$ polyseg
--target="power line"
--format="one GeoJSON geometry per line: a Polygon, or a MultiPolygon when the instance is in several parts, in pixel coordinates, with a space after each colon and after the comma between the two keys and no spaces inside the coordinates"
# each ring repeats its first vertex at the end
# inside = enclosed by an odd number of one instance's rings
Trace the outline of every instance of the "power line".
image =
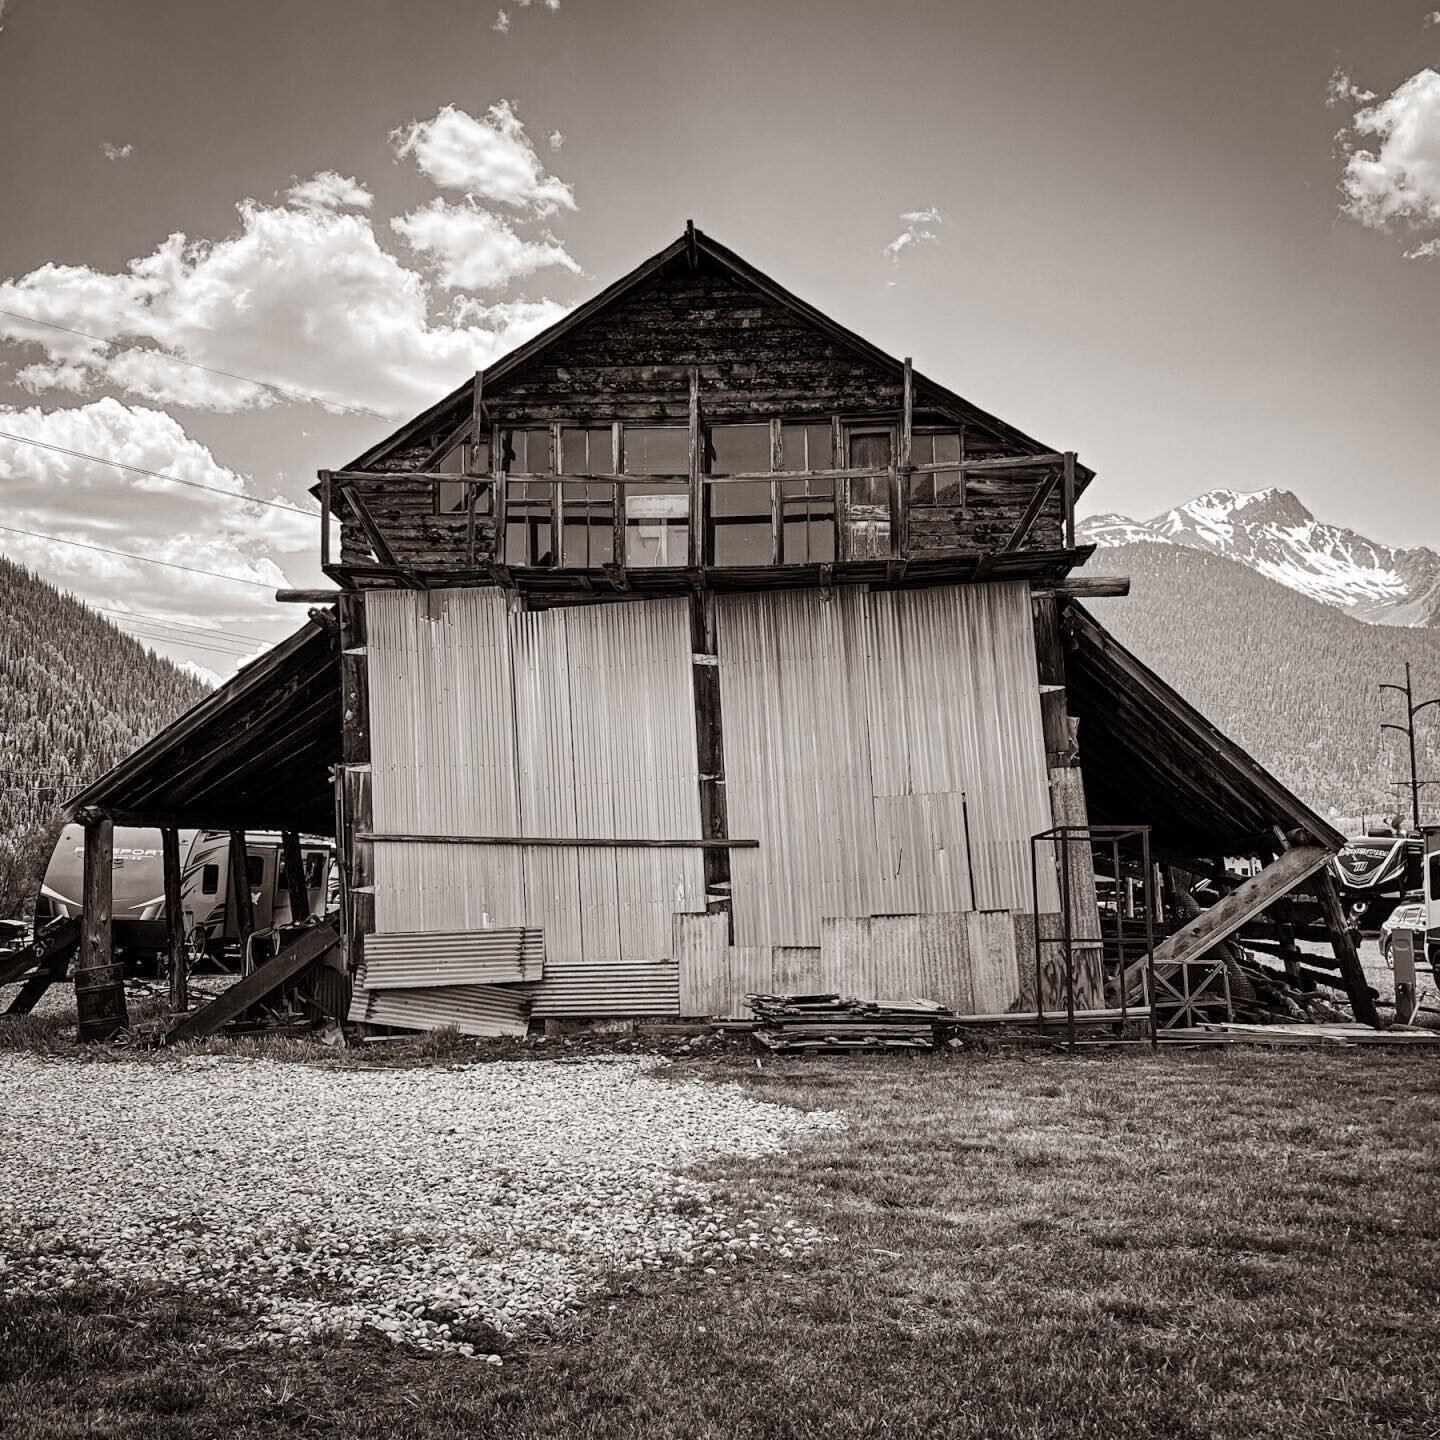
{"type": "Polygon", "coordinates": [[[87,604],[87,608],[105,613],[128,618],[148,620],[167,627],[193,631],[206,636],[223,636],[251,643],[261,643],[258,637],[247,636],[239,632],[188,624],[174,620],[169,616],[152,612],[140,612],[87,604]]]}
{"type": "Polygon", "coordinates": [[[222,643],[208,643],[185,636],[145,631],[125,631],[126,637],[152,645],[159,644],[181,646],[188,649],[212,653],[238,659],[245,658],[254,652],[249,649],[238,646],[234,648],[222,643]]]}
{"type": "Polygon", "coordinates": [[[259,505],[288,511],[313,519],[319,518],[319,512],[307,510],[287,503],[247,496],[217,487],[80,451],[21,435],[0,431],[0,439],[6,439],[77,458],[216,494],[241,503],[259,505]]]}
{"type": "Polygon", "coordinates": [[[273,584],[162,560],[66,539],[43,533],[0,524],[0,531],[17,534],[127,559],[237,583],[243,583],[260,589],[273,590],[273,584]]]}
{"type": "Polygon", "coordinates": [[[383,420],[386,416],[370,408],[333,401],[251,377],[205,365],[159,350],[152,349],[140,344],[102,336],[0,308],[0,315],[29,324],[45,327],[118,348],[134,350],[208,373],[241,381],[305,403],[322,405],[350,412],[368,415],[383,420]]]}

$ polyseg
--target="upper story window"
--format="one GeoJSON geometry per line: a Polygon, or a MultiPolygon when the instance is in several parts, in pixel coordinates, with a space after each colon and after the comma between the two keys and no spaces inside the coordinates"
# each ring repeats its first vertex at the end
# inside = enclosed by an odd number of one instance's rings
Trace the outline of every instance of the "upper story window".
{"type": "MultiPolygon", "coordinates": [[[[429,469],[434,473],[462,475],[487,475],[490,470],[490,442],[487,438],[478,442],[467,439],[458,440],[442,455],[430,463],[429,469]]],[[[491,507],[490,487],[472,487],[464,482],[436,481],[436,511],[440,514],[464,514],[472,488],[477,490],[477,513],[489,514],[491,507]]]]}
{"type": "Polygon", "coordinates": [[[689,443],[687,427],[625,425],[622,436],[622,463],[625,476],[654,477],[644,482],[627,481],[624,487],[625,547],[624,563],[631,568],[656,568],[682,566],[688,562],[689,505],[689,443]]]}
{"type": "MultiPolygon", "coordinates": [[[[709,522],[708,563],[724,566],[769,565],[772,557],[772,483],[769,479],[723,480],[707,486],[709,522]]],[[[736,424],[711,426],[706,435],[706,469],[712,477],[771,474],[771,428],[769,424],[736,424]]]]}
{"type": "MultiPolygon", "coordinates": [[[[614,562],[615,483],[609,480],[567,479],[561,483],[561,564],[567,567],[597,568],[614,562]]],[[[614,431],[608,427],[562,427],[560,434],[561,469],[564,475],[589,476],[613,474],[614,431]]]]}
{"type": "Polygon", "coordinates": [[[964,504],[964,476],[958,467],[963,458],[963,441],[959,431],[916,433],[912,438],[911,461],[914,466],[946,464],[953,461],[958,468],[953,471],[934,471],[911,475],[910,502],[916,505],[960,506],[964,504]]]}

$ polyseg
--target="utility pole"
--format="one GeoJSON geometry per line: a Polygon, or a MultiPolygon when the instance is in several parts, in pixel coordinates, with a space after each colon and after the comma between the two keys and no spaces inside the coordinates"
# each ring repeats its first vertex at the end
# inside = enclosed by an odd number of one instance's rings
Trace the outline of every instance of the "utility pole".
{"type": "Polygon", "coordinates": [[[1420,831],[1420,813],[1419,794],[1422,784],[1435,783],[1430,780],[1423,781],[1418,777],[1416,747],[1415,717],[1428,706],[1440,704],[1440,695],[1417,704],[1414,700],[1410,665],[1408,660],[1405,664],[1405,682],[1403,686],[1381,682],[1380,690],[1393,690],[1404,696],[1407,715],[1406,724],[1402,726],[1383,721],[1380,728],[1395,730],[1407,736],[1408,744],[1410,778],[1408,782],[1412,803],[1412,827],[1414,832],[1420,831]]]}

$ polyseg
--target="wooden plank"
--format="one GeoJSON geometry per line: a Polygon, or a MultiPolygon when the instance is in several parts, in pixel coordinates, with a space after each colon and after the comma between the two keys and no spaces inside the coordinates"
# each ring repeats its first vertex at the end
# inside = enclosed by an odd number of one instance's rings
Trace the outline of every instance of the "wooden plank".
{"type": "Polygon", "coordinates": [[[320,520],[321,527],[320,544],[321,568],[326,570],[331,561],[332,472],[322,469],[319,473],[321,513],[320,520]]]}
{"type": "Polygon", "coordinates": [[[687,436],[689,504],[688,550],[689,566],[703,565],[704,515],[705,496],[701,478],[703,466],[698,367],[689,368],[688,432],[687,436]]]}
{"type": "Polygon", "coordinates": [[[703,838],[658,839],[640,838],[584,837],[483,836],[475,835],[359,832],[356,836],[358,840],[376,843],[431,843],[490,846],[610,848],[711,848],[726,849],[759,847],[760,841],[752,839],[703,838]]]}
{"type": "MultiPolygon", "coordinates": [[[[1341,900],[1334,876],[1327,864],[1319,876],[1316,890],[1332,946],[1355,1018],[1366,1026],[1379,1027],[1381,1021],[1350,930],[1346,922],[1341,900]]],[[[1286,857],[1295,853],[1293,849],[1286,852],[1286,857]]]]}
{"type": "Polygon", "coordinates": [[[189,1014],[174,1027],[166,1038],[167,1046],[201,1038],[214,1032],[275,991],[339,943],[338,929],[333,921],[313,926],[279,951],[272,959],[229,987],[208,1004],[189,1014]]]}
{"type": "Polygon", "coordinates": [[[51,920],[36,933],[30,943],[0,958],[0,986],[12,984],[58,952],[68,959],[79,945],[81,925],[79,917],[65,916],[51,920]]]}
{"type": "Polygon", "coordinates": [[[178,830],[174,827],[163,827],[161,831],[167,965],[171,1011],[178,1013],[188,1009],[188,959],[182,889],[182,878],[178,830]]]}
{"type": "Polygon", "coordinates": [[[1036,486],[1030,501],[1017,524],[1002,548],[1002,553],[1018,550],[1024,543],[1045,505],[1054,491],[1061,478],[1060,471],[1055,470],[1036,486]]]}
{"type": "Polygon", "coordinates": [[[248,853],[245,830],[230,830],[228,856],[230,901],[235,921],[236,931],[243,967],[249,964],[250,944],[254,931],[254,910],[248,875],[248,853]]]}
{"type": "MultiPolygon", "coordinates": [[[[1326,866],[1331,852],[1323,846],[1305,845],[1291,848],[1214,905],[1157,945],[1154,955],[1155,966],[1184,963],[1197,958],[1225,939],[1300,883],[1326,866]]],[[[1128,987],[1146,970],[1143,958],[1126,968],[1124,979],[1128,987]]]]}
{"type": "Polygon", "coordinates": [[[1105,598],[1126,596],[1130,593],[1131,581],[1129,576],[1073,576],[1053,586],[1036,589],[1033,594],[1052,598],[1079,599],[1105,598]]]}
{"type": "Polygon", "coordinates": [[[1074,549],[1075,539],[1076,456],[1074,452],[1065,452],[1062,467],[1064,534],[1064,544],[1066,549],[1074,549]]]}
{"type": "Polygon", "coordinates": [[[290,923],[299,924],[309,919],[311,914],[303,854],[298,833],[293,830],[287,830],[282,833],[282,851],[286,886],[290,902],[290,923]]]}

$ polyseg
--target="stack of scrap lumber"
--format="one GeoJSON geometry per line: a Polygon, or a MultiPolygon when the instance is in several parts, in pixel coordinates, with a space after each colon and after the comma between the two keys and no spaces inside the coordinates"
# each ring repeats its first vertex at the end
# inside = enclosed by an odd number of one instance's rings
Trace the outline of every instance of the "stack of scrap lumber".
{"type": "Polygon", "coordinates": [[[850,1052],[933,1049],[936,1023],[953,1018],[952,1012],[935,1002],[917,998],[891,1002],[862,1000],[829,993],[805,995],[750,995],[746,997],[759,1023],[753,1035],[757,1043],[775,1052],[850,1052]]]}

